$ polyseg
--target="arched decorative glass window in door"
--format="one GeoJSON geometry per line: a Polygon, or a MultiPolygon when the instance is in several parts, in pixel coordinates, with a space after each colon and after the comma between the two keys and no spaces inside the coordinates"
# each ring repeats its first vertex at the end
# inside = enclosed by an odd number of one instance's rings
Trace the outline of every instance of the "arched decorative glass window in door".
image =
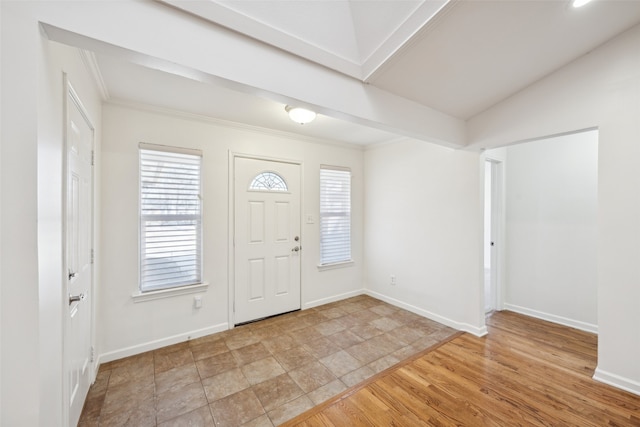
{"type": "Polygon", "coordinates": [[[260,173],[254,177],[249,187],[250,190],[275,191],[283,191],[281,192],[289,191],[287,185],[283,178],[276,173],[267,171],[260,173]]]}

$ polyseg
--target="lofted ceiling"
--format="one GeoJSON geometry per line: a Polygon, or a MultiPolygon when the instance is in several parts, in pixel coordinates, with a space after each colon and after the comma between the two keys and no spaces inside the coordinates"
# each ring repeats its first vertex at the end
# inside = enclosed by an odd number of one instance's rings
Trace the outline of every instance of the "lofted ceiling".
{"type": "MultiPolygon", "coordinates": [[[[386,92],[462,120],[467,120],[597,47],[613,37],[640,22],[640,1],[595,0],[580,9],[573,8],[568,0],[199,0],[157,0],[158,4],[172,8],[175,13],[187,13],[203,19],[209,24],[223,27],[311,62],[386,92]]],[[[284,103],[272,96],[259,96],[132,63],[122,58],[98,54],[96,63],[103,82],[105,97],[115,102],[139,103],[331,141],[367,145],[395,140],[398,135],[383,128],[345,120],[344,114],[325,112],[310,124],[302,126],[289,121],[284,112],[284,103]]]]}

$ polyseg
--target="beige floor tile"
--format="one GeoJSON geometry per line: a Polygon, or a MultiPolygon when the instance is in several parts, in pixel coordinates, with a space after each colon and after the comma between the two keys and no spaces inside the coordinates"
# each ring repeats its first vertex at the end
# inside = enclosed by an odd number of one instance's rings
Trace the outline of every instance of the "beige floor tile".
{"type": "Polygon", "coordinates": [[[395,329],[403,325],[402,324],[394,320],[387,317],[381,317],[370,322],[371,325],[382,331],[387,332],[395,329]]]}
{"type": "Polygon", "coordinates": [[[191,346],[191,350],[193,355],[194,360],[198,361],[204,359],[220,354],[225,353],[230,351],[226,344],[224,340],[218,340],[216,341],[208,342],[204,342],[200,344],[191,346]]]}
{"type": "Polygon", "coordinates": [[[303,344],[323,337],[323,335],[317,330],[315,325],[313,326],[308,326],[304,328],[299,329],[295,331],[287,332],[298,344],[303,344]]]}
{"type": "Polygon", "coordinates": [[[304,394],[304,392],[289,375],[290,374],[285,373],[269,380],[263,382],[253,387],[253,390],[267,412],[276,408],[304,394]]]}
{"type": "Polygon", "coordinates": [[[241,367],[243,373],[251,385],[255,385],[285,373],[285,371],[282,366],[278,363],[274,357],[268,357],[241,367]]]}
{"type": "Polygon", "coordinates": [[[380,318],[380,316],[376,313],[368,309],[366,309],[353,313],[352,312],[352,316],[359,320],[362,323],[369,323],[375,320],[380,318]]]}
{"type": "Polygon", "coordinates": [[[346,385],[341,381],[341,380],[337,379],[327,384],[326,384],[311,392],[307,395],[313,402],[316,406],[335,396],[339,394],[347,389],[346,385]]]}
{"type": "Polygon", "coordinates": [[[216,401],[210,404],[211,411],[217,426],[233,427],[240,426],[259,417],[265,413],[264,409],[252,389],[246,389],[242,391],[222,399],[216,401]]]}
{"type": "Polygon", "coordinates": [[[269,417],[274,425],[279,425],[286,421],[291,419],[311,408],[315,405],[313,403],[306,395],[300,397],[277,408],[268,413],[269,417]]]}
{"type": "Polygon", "coordinates": [[[179,343],[160,348],[153,351],[154,357],[158,355],[163,354],[173,353],[181,350],[188,349],[191,347],[190,341],[186,341],[179,343]]]}
{"type": "Polygon", "coordinates": [[[198,382],[179,388],[173,388],[168,391],[158,394],[156,404],[157,408],[156,415],[158,424],[163,422],[192,411],[208,404],[202,384],[198,382]]]}
{"type": "Polygon", "coordinates": [[[318,359],[322,358],[341,350],[341,349],[337,344],[326,338],[322,337],[306,343],[303,346],[311,355],[318,359]]]}
{"type": "Polygon", "coordinates": [[[379,373],[385,370],[398,363],[401,360],[396,357],[389,354],[377,360],[372,362],[367,365],[374,373],[379,373]]]}
{"type": "Polygon", "coordinates": [[[381,335],[385,332],[383,330],[379,329],[374,326],[370,324],[360,324],[350,328],[350,331],[358,336],[364,340],[367,340],[379,335],[381,335]]]}
{"type": "Polygon", "coordinates": [[[240,369],[236,368],[227,372],[207,378],[202,380],[202,384],[207,398],[210,403],[238,392],[250,387],[249,383],[240,369]]]}
{"type": "Polygon", "coordinates": [[[391,306],[387,304],[382,304],[384,305],[373,306],[375,307],[370,308],[371,311],[381,316],[388,316],[393,315],[396,311],[400,310],[398,308],[391,306]]]}
{"type": "Polygon", "coordinates": [[[299,345],[291,336],[285,334],[269,338],[263,341],[264,346],[273,354],[287,350],[299,345]]]}
{"type": "Polygon", "coordinates": [[[286,371],[290,371],[298,367],[314,361],[315,359],[305,348],[301,347],[294,347],[294,348],[276,353],[274,356],[286,371]]]}
{"type": "Polygon", "coordinates": [[[200,382],[200,377],[197,369],[195,363],[190,363],[190,364],[177,367],[167,371],[156,374],[155,377],[156,393],[162,393],[173,388],[180,388],[186,385],[196,382],[200,382]]]}
{"type": "Polygon", "coordinates": [[[145,381],[153,378],[154,370],[153,355],[146,364],[128,364],[112,369],[109,381],[109,386],[115,386],[131,382],[145,381]]]}
{"type": "Polygon", "coordinates": [[[393,332],[394,337],[398,340],[406,344],[411,344],[425,336],[425,334],[419,330],[410,327],[406,325],[395,329],[393,332]]]}
{"type": "Polygon", "coordinates": [[[363,364],[367,364],[372,362],[387,354],[385,350],[377,346],[370,340],[360,343],[355,345],[345,350],[347,352],[355,358],[359,360],[363,364]]]}
{"type": "Polygon", "coordinates": [[[267,415],[266,414],[261,416],[242,425],[242,427],[274,427],[273,423],[271,421],[267,415]]]}
{"type": "Polygon", "coordinates": [[[351,387],[369,378],[376,373],[368,366],[364,366],[360,368],[347,374],[340,378],[343,383],[348,387],[351,387]]]}
{"type": "Polygon", "coordinates": [[[322,364],[319,362],[315,361],[311,363],[298,368],[289,372],[291,377],[306,394],[336,379],[336,376],[322,364]]]}
{"type": "Polygon", "coordinates": [[[238,364],[236,360],[230,352],[226,352],[196,362],[196,366],[198,370],[199,374],[202,379],[216,375],[237,368],[238,364]]]}
{"type": "Polygon", "coordinates": [[[199,338],[119,360],[106,363],[101,366],[95,383],[89,391],[80,423],[80,427],[131,426],[222,426],[273,427],[334,396],[455,333],[453,329],[364,295],[306,310],[294,312],[237,327],[231,330],[199,338]]]}
{"type": "Polygon", "coordinates": [[[259,342],[260,338],[256,336],[249,330],[239,332],[236,334],[230,334],[225,340],[226,346],[231,350],[235,350],[259,342]]]}
{"type": "Polygon", "coordinates": [[[215,427],[215,425],[209,405],[205,405],[192,411],[179,416],[164,422],[159,423],[157,427],[215,427]]]}
{"type": "Polygon", "coordinates": [[[349,330],[344,330],[329,336],[328,339],[343,349],[350,347],[356,344],[364,341],[363,339],[349,330]]]}
{"type": "Polygon", "coordinates": [[[265,347],[263,343],[259,342],[254,344],[253,344],[234,350],[231,352],[238,363],[238,366],[242,366],[256,361],[268,357],[272,355],[266,347],[265,347]]]}
{"type": "Polygon", "coordinates": [[[328,319],[334,319],[342,317],[348,314],[347,312],[343,310],[336,306],[321,310],[318,312],[328,319]]]}
{"type": "Polygon", "coordinates": [[[314,327],[321,335],[326,336],[332,335],[338,332],[345,330],[346,328],[345,326],[336,320],[330,320],[323,322],[319,323],[318,325],[314,327]]]}
{"type": "Polygon", "coordinates": [[[340,351],[321,359],[320,362],[330,370],[336,377],[340,377],[363,366],[361,362],[345,351],[340,351]]]}
{"type": "Polygon", "coordinates": [[[265,327],[259,328],[253,330],[253,335],[257,337],[262,343],[267,339],[274,337],[280,336],[284,334],[284,331],[277,325],[270,325],[265,327]]]}
{"type": "Polygon", "coordinates": [[[108,387],[103,405],[102,414],[110,412],[117,412],[121,408],[130,405],[134,405],[139,402],[149,399],[153,400],[155,387],[152,374],[149,376],[134,382],[124,383],[108,387]]]}
{"type": "Polygon", "coordinates": [[[109,408],[103,408],[100,418],[100,426],[109,427],[113,426],[140,427],[156,426],[155,400],[153,396],[143,399],[133,399],[124,401],[115,407],[109,408]]]}

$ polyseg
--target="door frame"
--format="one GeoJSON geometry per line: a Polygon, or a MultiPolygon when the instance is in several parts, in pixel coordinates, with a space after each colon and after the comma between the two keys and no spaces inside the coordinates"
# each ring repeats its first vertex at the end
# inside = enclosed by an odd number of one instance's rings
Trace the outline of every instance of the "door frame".
{"type": "MultiPolygon", "coordinates": [[[[302,225],[304,201],[304,165],[302,161],[298,160],[237,152],[230,150],[228,152],[228,252],[228,321],[228,328],[232,330],[235,326],[235,217],[235,162],[236,158],[241,158],[255,160],[270,161],[298,165],[300,168],[300,222],[301,226],[300,231],[300,238],[303,245],[305,241],[304,231],[302,225]]],[[[303,262],[304,254],[301,250],[300,255],[300,292],[301,306],[304,299],[303,274],[303,262]]]]}
{"type": "MultiPolygon", "coordinates": [[[[489,155],[483,159],[483,171],[485,162],[491,163],[491,170],[492,174],[491,179],[491,239],[496,245],[492,247],[491,266],[491,278],[495,294],[495,310],[500,311],[504,309],[504,285],[503,281],[505,270],[505,256],[506,252],[504,247],[505,243],[504,232],[505,227],[504,202],[504,187],[505,183],[504,178],[504,161],[500,159],[492,157],[489,155]]],[[[482,312],[484,313],[486,305],[484,298],[484,243],[483,246],[482,278],[483,290],[483,297],[482,312]]]]}
{"type": "Polygon", "coordinates": [[[63,71],[63,136],[62,147],[63,151],[62,162],[62,244],[62,273],[61,280],[62,328],[63,332],[62,339],[62,398],[63,404],[62,413],[64,425],[69,425],[70,420],[69,405],[69,379],[67,374],[68,342],[68,317],[69,313],[68,306],[69,297],[68,292],[68,262],[67,241],[68,234],[67,219],[68,187],[69,183],[68,176],[69,169],[68,154],[68,119],[71,97],[92,132],[91,147],[93,158],[91,170],[91,197],[90,204],[91,208],[90,229],[90,244],[93,255],[89,289],[91,293],[90,298],[90,310],[89,340],[92,351],[89,368],[90,384],[94,383],[97,373],[95,360],[95,315],[96,309],[95,304],[95,271],[95,194],[96,186],[94,161],[95,152],[96,128],[78,94],[71,83],[67,73],[63,71]]]}

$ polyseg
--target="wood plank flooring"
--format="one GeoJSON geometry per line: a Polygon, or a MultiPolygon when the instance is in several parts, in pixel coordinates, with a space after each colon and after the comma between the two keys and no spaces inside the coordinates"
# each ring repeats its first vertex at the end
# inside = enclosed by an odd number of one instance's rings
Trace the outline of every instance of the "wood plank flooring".
{"type": "Polygon", "coordinates": [[[283,426],[351,426],[607,426],[640,426],[640,397],[595,381],[591,378],[596,367],[597,339],[595,335],[510,312],[497,312],[487,319],[489,335],[482,338],[461,334],[377,375],[369,380],[287,422],[283,426]]]}

